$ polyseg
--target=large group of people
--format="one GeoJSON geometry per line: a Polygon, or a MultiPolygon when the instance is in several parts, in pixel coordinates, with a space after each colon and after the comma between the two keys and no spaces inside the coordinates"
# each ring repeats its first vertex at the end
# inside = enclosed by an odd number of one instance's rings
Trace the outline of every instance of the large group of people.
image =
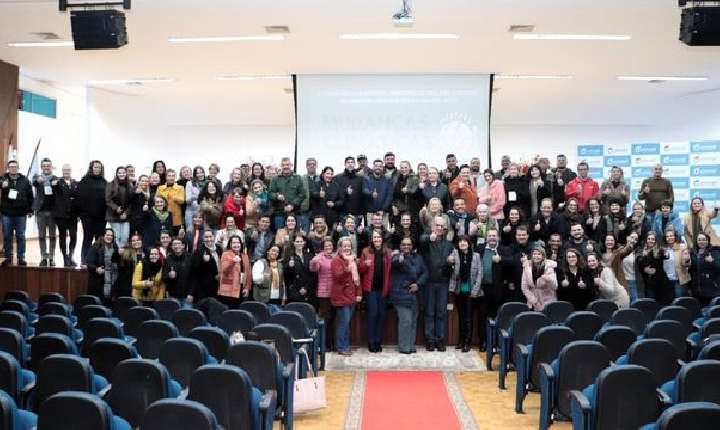
{"type": "Polygon", "coordinates": [[[560,154],[554,168],[547,157],[536,157],[531,165],[520,165],[503,155],[500,170],[482,169],[478,157],[461,164],[449,153],[443,168],[401,161],[396,165],[393,152],[369,162],[367,156],[345,157],[343,173],[328,166],[319,171],[315,158],[306,159],[304,173],[297,173],[290,158],[283,158],[278,167],[254,163],[237,166],[223,184],[218,165],[172,168],[157,160],[149,174],[137,174],[131,165],[117,167],[111,181],[106,180],[103,163],[94,159],[80,180],[73,179],[70,165],[63,165],[60,176],[54,175],[52,160],[42,159],[40,172],[30,179],[18,172],[18,162],[10,161],[0,183],[5,261],[1,266],[13,265],[15,237],[18,265],[25,266],[25,231],[27,218],[34,215],[39,232],[40,266],[55,266],[56,237],[65,267],[74,267],[78,219],[82,225],[81,264],[88,272],[88,292],[108,303],[119,296],[133,296],[148,304],[169,296],[189,306],[211,297],[234,309],[247,299],[278,305],[296,301],[312,303],[329,324],[328,346],[343,355],[350,355],[350,324],[357,305],[366,309],[368,347],[371,352],[381,351],[387,311],[391,304],[398,314],[398,350],[406,355],[415,352],[418,315],[423,310],[424,347],[429,351],[446,349],[448,299],[453,298],[459,315],[459,350],[469,352],[475,329],[483,350],[486,317],[494,315],[504,302],[521,301],[538,311],[554,300],[570,301],[578,311],[597,298],[610,299],[622,307],[639,297],[650,297],[665,305],[677,296],[694,295],[705,305],[719,293],[720,242],[710,220],[718,215],[718,207],[706,208],[702,198],[693,197],[688,214],[681,220],[673,209],[674,193],[659,164],[634,197],[618,166],[601,183],[588,176],[589,165],[581,161],[574,173],[560,154]]]}

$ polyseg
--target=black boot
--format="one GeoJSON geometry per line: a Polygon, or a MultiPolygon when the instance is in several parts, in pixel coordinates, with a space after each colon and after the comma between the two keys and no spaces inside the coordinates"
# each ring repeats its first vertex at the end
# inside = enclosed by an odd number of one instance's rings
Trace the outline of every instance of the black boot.
{"type": "Polygon", "coordinates": [[[375,351],[378,352],[378,353],[383,351],[382,347],[380,343],[376,343],[375,346],[375,351]]]}
{"type": "Polygon", "coordinates": [[[368,349],[370,353],[374,353],[377,352],[377,351],[374,344],[373,343],[369,343],[371,344],[368,344],[368,349]]]}
{"type": "Polygon", "coordinates": [[[431,342],[427,342],[426,341],[425,346],[426,351],[431,352],[435,351],[435,345],[431,342]]]}
{"type": "Polygon", "coordinates": [[[441,342],[440,342],[436,344],[437,351],[441,352],[445,352],[446,350],[446,349],[445,345],[441,342]]]}
{"type": "Polygon", "coordinates": [[[464,341],[460,341],[455,347],[454,349],[458,350],[463,349],[465,345],[464,341]]]}
{"type": "Polygon", "coordinates": [[[463,345],[461,351],[464,353],[466,353],[470,351],[471,345],[471,341],[467,340],[463,343],[463,345]]]}

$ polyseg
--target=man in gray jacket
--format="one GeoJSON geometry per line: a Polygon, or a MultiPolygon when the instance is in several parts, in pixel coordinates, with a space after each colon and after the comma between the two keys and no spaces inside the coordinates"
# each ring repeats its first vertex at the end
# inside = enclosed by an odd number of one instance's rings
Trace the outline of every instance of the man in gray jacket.
{"type": "Polygon", "coordinates": [[[447,226],[444,217],[435,217],[432,223],[432,229],[430,233],[421,235],[420,246],[429,273],[429,277],[424,291],[425,305],[425,346],[427,351],[445,351],[446,322],[449,284],[454,262],[452,256],[454,248],[451,242],[446,239],[447,226]]]}

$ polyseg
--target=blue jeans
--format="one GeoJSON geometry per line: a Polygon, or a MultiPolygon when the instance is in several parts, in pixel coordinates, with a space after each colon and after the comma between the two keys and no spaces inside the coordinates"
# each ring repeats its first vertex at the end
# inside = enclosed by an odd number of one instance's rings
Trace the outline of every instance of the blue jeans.
{"type": "Polygon", "coordinates": [[[308,211],[309,212],[300,213],[295,215],[297,226],[298,229],[302,229],[306,234],[310,231],[312,215],[312,212],[308,211]]]}
{"type": "Polygon", "coordinates": [[[396,309],[398,317],[398,348],[400,352],[412,352],[415,348],[415,343],[417,330],[418,308],[417,300],[413,305],[412,308],[400,306],[396,306],[396,309]]]}
{"type": "Polygon", "coordinates": [[[675,298],[687,296],[688,295],[685,288],[680,284],[679,280],[672,280],[670,282],[672,283],[674,290],[675,298]]]}
{"type": "Polygon", "coordinates": [[[355,306],[353,305],[342,306],[336,307],[337,317],[336,346],[338,352],[348,352],[350,349],[350,325],[355,306]]]}
{"type": "Polygon", "coordinates": [[[425,325],[424,329],[426,342],[431,343],[443,343],[445,336],[445,332],[448,297],[448,283],[440,284],[428,284],[425,290],[425,325]]]}
{"type": "Polygon", "coordinates": [[[382,337],[384,332],[387,306],[387,297],[383,297],[382,290],[372,290],[367,294],[368,326],[367,330],[368,344],[382,344],[382,337]]]}
{"type": "Polygon", "coordinates": [[[115,240],[119,247],[125,247],[129,245],[129,239],[130,229],[129,222],[126,221],[122,222],[109,222],[110,227],[114,230],[115,234],[115,240]]]}
{"type": "Polygon", "coordinates": [[[272,231],[276,231],[279,229],[283,228],[285,225],[286,214],[283,212],[279,213],[274,214],[273,218],[273,222],[274,230],[272,231]]]}
{"type": "Polygon", "coordinates": [[[17,241],[17,247],[18,261],[23,261],[25,257],[26,242],[25,238],[26,224],[27,219],[26,216],[12,216],[2,215],[3,236],[4,244],[4,255],[7,260],[12,261],[13,255],[13,232],[17,241]]]}
{"type": "Polygon", "coordinates": [[[631,302],[636,300],[638,299],[637,282],[636,280],[628,280],[626,281],[630,291],[630,298],[631,302]]]}

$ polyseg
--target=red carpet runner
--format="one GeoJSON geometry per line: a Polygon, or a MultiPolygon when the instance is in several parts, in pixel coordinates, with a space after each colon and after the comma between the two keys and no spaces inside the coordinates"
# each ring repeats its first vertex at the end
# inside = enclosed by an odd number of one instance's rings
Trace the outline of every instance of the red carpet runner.
{"type": "Polygon", "coordinates": [[[363,400],[362,423],[361,430],[380,430],[384,429],[405,430],[434,429],[448,430],[461,428],[453,406],[447,393],[442,372],[434,371],[369,371],[367,375],[365,391],[363,400]]]}

